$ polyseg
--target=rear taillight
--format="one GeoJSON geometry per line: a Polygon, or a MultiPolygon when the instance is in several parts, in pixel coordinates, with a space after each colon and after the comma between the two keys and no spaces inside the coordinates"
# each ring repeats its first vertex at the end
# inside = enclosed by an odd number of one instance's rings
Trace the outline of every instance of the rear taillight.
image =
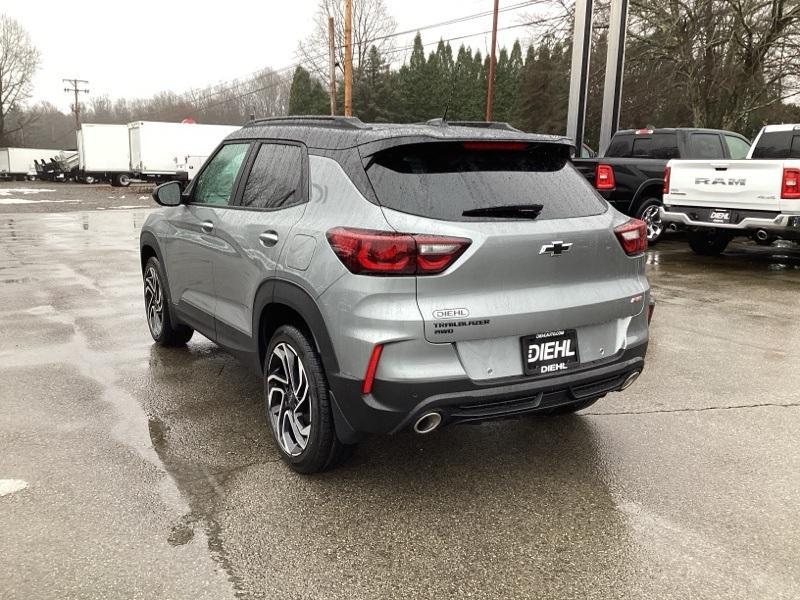
{"type": "Polygon", "coordinates": [[[327,232],[328,241],[335,254],[352,273],[358,274],[387,276],[396,275],[427,275],[440,273],[449,267],[466,249],[472,243],[468,239],[444,236],[410,234],[339,227],[327,232]]]}
{"type": "Polygon", "coordinates": [[[609,165],[603,164],[597,164],[595,172],[595,178],[594,187],[598,190],[604,190],[606,191],[615,189],[615,180],[613,168],[609,165]]]}
{"type": "Polygon", "coordinates": [[[636,219],[631,219],[614,229],[614,231],[623,249],[629,255],[636,255],[647,251],[647,226],[643,221],[636,219]]]}
{"type": "Polygon", "coordinates": [[[664,173],[663,194],[669,194],[670,187],[670,183],[671,167],[667,166],[666,165],[664,173]]]}
{"type": "Polygon", "coordinates": [[[782,181],[781,196],[782,199],[800,199],[800,169],[788,168],[784,168],[782,181]]]}

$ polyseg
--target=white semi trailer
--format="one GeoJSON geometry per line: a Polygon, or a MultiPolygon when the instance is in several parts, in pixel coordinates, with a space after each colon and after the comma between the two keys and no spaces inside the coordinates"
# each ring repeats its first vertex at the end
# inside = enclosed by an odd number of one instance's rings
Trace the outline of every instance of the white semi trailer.
{"type": "Polygon", "coordinates": [[[130,156],[128,126],[123,124],[82,124],[80,129],[76,131],[79,162],[77,178],[87,183],[93,183],[97,181],[108,181],[116,187],[129,185],[131,177],[130,156]]]}
{"type": "Polygon", "coordinates": [[[226,136],[240,128],[236,126],[139,121],[128,124],[129,135],[131,171],[135,176],[150,179],[174,179],[184,168],[188,157],[198,158],[207,157],[226,136]]]}
{"type": "Polygon", "coordinates": [[[48,162],[55,157],[57,157],[63,150],[55,149],[21,148],[0,148],[0,178],[21,180],[36,177],[36,166],[35,161],[44,161],[48,162]]]}

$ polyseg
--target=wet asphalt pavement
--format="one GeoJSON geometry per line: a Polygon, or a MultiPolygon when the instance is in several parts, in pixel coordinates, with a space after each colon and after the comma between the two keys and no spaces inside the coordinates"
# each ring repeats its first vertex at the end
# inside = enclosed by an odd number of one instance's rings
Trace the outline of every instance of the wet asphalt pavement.
{"type": "Polygon", "coordinates": [[[196,335],[187,349],[156,349],[149,336],[143,314],[137,240],[146,210],[0,215],[0,480],[20,480],[28,486],[0,496],[0,598],[100,598],[638,598],[800,598],[800,446],[800,251],[735,244],[723,258],[696,258],[679,238],[658,245],[649,255],[649,272],[657,302],[647,369],[637,384],[623,394],[613,394],[582,415],[556,419],[534,418],[448,428],[424,438],[406,434],[367,440],[345,466],[315,478],[296,475],[281,463],[269,437],[261,407],[260,381],[217,346],[196,335]]]}

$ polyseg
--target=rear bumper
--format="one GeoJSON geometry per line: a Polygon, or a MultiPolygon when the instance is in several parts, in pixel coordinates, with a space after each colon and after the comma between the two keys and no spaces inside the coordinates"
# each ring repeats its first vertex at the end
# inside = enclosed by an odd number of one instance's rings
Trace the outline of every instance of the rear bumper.
{"type": "Polygon", "coordinates": [[[661,219],[664,223],[673,223],[690,227],[699,227],[732,230],[738,230],[742,232],[755,231],[762,229],[777,234],[789,234],[800,235],[800,214],[789,214],[776,212],[764,211],[730,209],[732,223],[715,223],[710,221],[708,214],[714,207],[675,206],[661,207],[660,213],[661,219]]]}
{"type": "Polygon", "coordinates": [[[619,389],[629,375],[644,368],[647,342],[620,352],[616,357],[584,365],[579,369],[564,375],[541,378],[520,377],[500,382],[478,383],[467,378],[408,383],[376,380],[371,395],[362,395],[360,389],[362,381],[338,376],[329,377],[329,382],[334,398],[337,432],[344,442],[356,441],[364,433],[393,433],[410,426],[424,413],[435,410],[441,413],[445,423],[476,421],[520,415],[592,398],[596,398],[619,389]]]}

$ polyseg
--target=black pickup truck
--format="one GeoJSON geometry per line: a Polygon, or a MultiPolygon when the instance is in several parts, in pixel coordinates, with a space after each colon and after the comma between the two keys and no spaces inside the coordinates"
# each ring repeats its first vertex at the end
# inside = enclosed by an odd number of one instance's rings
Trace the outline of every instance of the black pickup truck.
{"type": "Polygon", "coordinates": [[[574,165],[615,208],[631,216],[641,219],[647,223],[649,244],[655,244],[665,229],[658,216],[662,200],[665,166],[670,159],[741,159],[746,157],[750,143],[744,136],[734,132],[719,130],[691,128],[632,129],[622,130],[615,133],[604,156],[600,158],[573,158],[574,165]]]}

